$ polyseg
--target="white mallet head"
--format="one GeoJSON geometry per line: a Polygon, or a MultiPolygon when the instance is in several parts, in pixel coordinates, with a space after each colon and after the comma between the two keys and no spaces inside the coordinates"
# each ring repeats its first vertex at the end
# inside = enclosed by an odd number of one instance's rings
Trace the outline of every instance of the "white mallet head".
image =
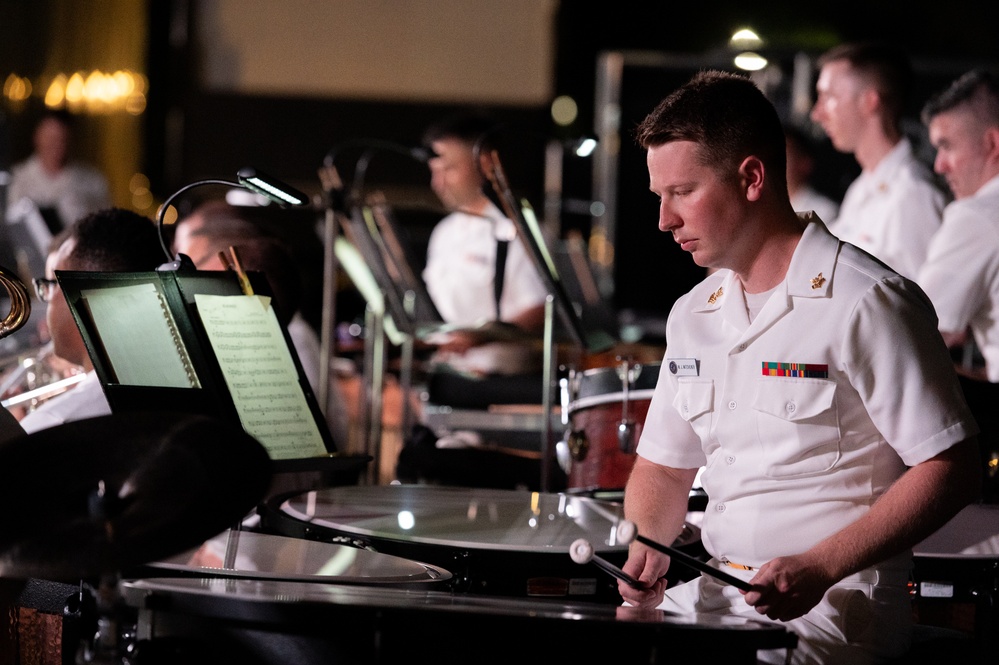
{"type": "Polygon", "coordinates": [[[580,538],[572,543],[569,553],[573,561],[579,564],[585,564],[592,560],[594,552],[592,546],[586,539],[580,538]]]}
{"type": "Polygon", "coordinates": [[[629,544],[635,540],[637,536],[637,529],[634,523],[628,520],[622,520],[617,526],[616,530],[618,541],[623,544],[629,544]]]}

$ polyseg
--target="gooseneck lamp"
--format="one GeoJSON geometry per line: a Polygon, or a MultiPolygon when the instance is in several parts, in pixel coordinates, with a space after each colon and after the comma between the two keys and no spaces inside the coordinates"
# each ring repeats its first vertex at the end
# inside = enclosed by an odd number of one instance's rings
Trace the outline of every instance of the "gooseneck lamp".
{"type": "Polygon", "coordinates": [[[163,229],[166,212],[174,200],[187,191],[205,185],[221,185],[246,189],[264,196],[282,207],[307,205],[309,199],[305,194],[287,184],[252,167],[243,167],[237,173],[237,181],[221,179],[204,179],[186,185],[169,196],[160,207],[157,216],[157,230],[161,246],[168,261],[156,269],[161,270],[196,269],[190,258],[183,254],[173,255],[165,239],[163,229]]]}

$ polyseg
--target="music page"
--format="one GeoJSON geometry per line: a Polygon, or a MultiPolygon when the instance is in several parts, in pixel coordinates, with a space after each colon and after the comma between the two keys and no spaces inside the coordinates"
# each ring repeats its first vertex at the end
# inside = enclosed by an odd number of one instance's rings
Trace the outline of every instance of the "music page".
{"type": "Polygon", "coordinates": [[[116,381],[123,385],[192,388],[200,388],[198,379],[162,294],[152,282],[119,287],[81,290],[81,295],[92,318],[116,381]]]}
{"type": "Polygon", "coordinates": [[[299,381],[299,375],[283,332],[267,296],[224,296],[196,294],[195,299],[200,316],[224,376],[242,424],[246,432],[257,438],[275,460],[311,457],[327,454],[326,447],[299,381]]]}

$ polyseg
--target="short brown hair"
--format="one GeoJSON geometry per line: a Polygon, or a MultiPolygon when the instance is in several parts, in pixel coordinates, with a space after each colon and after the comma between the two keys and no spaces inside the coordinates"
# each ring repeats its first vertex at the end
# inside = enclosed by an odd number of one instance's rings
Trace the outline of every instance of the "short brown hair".
{"type": "Polygon", "coordinates": [[[883,119],[887,127],[898,129],[911,91],[912,81],[912,72],[910,60],[906,52],[890,44],[878,42],[858,42],[841,44],[830,49],[820,56],[817,62],[820,68],[831,62],[846,61],[854,71],[871,82],[878,93],[885,113],[883,119]]]}
{"type": "Polygon", "coordinates": [[[786,149],[784,129],[774,106],[751,80],[742,75],[716,70],[706,70],[700,72],[661,101],[651,113],[640,123],[635,132],[636,141],[645,149],[674,141],[690,141],[698,144],[705,165],[734,166],[750,155],[758,157],[780,183],[786,177],[786,149]]]}

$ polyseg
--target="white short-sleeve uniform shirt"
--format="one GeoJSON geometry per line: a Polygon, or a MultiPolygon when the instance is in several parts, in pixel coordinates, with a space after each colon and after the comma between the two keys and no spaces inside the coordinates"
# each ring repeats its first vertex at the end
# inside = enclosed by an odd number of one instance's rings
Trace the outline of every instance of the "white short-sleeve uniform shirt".
{"type": "MultiPolygon", "coordinates": [[[[712,557],[757,567],[777,556],[801,552],[862,516],[908,466],[923,462],[976,432],[927,297],[913,284],[850,245],[839,241],[812,215],[794,254],[787,275],[751,324],[739,280],[727,269],[714,273],[675,303],[668,320],[666,353],[637,452],[653,462],[679,468],[704,468],[700,479],[709,498],[702,521],[702,542],[712,557]]],[[[908,552],[891,566],[907,566],[908,552]]]]}
{"type": "MultiPolygon", "coordinates": [[[[514,224],[491,201],[482,216],[459,212],[451,213],[436,225],[429,240],[426,266],[422,274],[430,296],[444,321],[450,324],[472,326],[497,319],[497,305],[495,295],[497,240],[504,240],[509,242],[503,274],[503,287],[499,305],[499,320],[509,320],[546,301],[548,291],[532,259],[518,235],[514,224]]],[[[457,369],[480,374],[515,374],[535,368],[540,360],[540,354],[519,344],[491,343],[475,347],[460,355],[446,355],[445,361],[457,369]]]]}
{"type": "Polygon", "coordinates": [[[442,317],[447,323],[472,325],[496,318],[495,284],[497,240],[509,241],[504,273],[504,285],[500,303],[500,319],[507,320],[546,300],[547,291],[535,266],[519,238],[514,224],[490,201],[482,217],[460,212],[451,213],[435,226],[428,243],[427,262],[423,274],[429,293],[442,317]]]}
{"type": "Polygon", "coordinates": [[[942,227],[931,241],[926,262],[920,272],[918,282],[933,303],[938,316],[940,329],[949,332],[963,332],[970,326],[976,343],[986,363],[986,372],[990,382],[999,382],[999,175],[986,183],[972,196],[954,201],[945,208],[942,227]]]}
{"type": "Polygon", "coordinates": [[[867,251],[904,276],[914,280],[925,259],[930,239],[940,227],[942,212],[947,200],[944,192],[937,185],[929,168],[916,157],[908,139],[903,139],[872,170],[863,172],[847,189],[834,224],[829,222],[829,230],[841,239],[867,251]]]}

